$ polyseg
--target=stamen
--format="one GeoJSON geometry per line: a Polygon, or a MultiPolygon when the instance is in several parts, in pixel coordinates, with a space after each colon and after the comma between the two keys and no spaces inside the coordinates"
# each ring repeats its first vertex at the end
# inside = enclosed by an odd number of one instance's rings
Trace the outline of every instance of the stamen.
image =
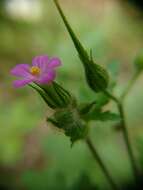
{"type": "Polygon", "coordinates": [[[41,69],[40,68],[36,66],[32,66],[30,69],[30,73],[33,75],[39,75],[41,71],[41,69]]]}

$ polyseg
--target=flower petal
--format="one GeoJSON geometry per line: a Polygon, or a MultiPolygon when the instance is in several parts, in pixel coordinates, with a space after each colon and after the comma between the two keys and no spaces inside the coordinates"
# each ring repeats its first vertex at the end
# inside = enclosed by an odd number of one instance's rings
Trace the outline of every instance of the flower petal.
{"type": "Polygon", "coordinates": [[[48,68],[53,68],[57,67],[61,65],[61,60],[58,58],[55,57],[51,59],[48,64],[48,68]]]}
{"type": "Polygon", "coordinates": [[[11,74],[15,76],[22,77],[26,77],[30,75],[29,71],[30,67],[28,64],[20,64],[16,65],[11,71],[11,74]]]}
{"type": "Polygon", "coordinates": [[[15,88],[23,87],[24,86],[32,82],[34,80],[30,79],[23,79],[21,80],[17,80],[13,82],[15,83],[13,83],[15,88]]]}
{"type": "Polygon", "coordinates": [[[33,58],[32,63],[33,66],[36,66],[42,69],[43,70],[45,70],[48,64],[49,60],[48,56],[47,55],[43,55],[41,56],[37,56],[33,58]]]}
{"type": "Polygon", "coordinates": [[[36,79],[35,83],[36,82],[40,84],[43,84],[52,82],[55,78],[56,76],[56,72],[53,70],[51,70],[46,73],[41,75],[40,78],[36,79]]]}

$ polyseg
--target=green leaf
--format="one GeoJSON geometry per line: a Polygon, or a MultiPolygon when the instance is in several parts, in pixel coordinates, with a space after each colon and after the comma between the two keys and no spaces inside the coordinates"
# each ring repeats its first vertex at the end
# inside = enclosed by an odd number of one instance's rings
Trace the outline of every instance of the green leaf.
{"type": "Polygon", "coordinates": [[[119,120],[118,121],[120,120],[120,116],[118,114],[110,112],[111,111],[102,111],[102,109],[97,107],[96,108],[96,104],[94,108],[95,109],[90,110],[88,113],[82,114],[81,113],[81,118],[85,120],[86,121],[93,121],[91,120],[100,121],[115,121],[119,120]]]}
{"type": "Polygon", "coordinates": [[[98,117],[97,115],[97,120],[102,121],[119,121],[120,119],[120,115],[115,113],[109,112],[111,111],[108,111],[104,112],[99,113],[98,117]]]}

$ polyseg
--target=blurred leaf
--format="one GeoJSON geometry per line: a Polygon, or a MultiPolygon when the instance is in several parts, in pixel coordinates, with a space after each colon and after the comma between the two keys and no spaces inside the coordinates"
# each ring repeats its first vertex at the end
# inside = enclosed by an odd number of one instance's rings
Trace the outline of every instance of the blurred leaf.
{"type": "Polygon", "coordinates": [[[95,120],[98,121],[118,121],[120,120],[120,116],[118,114],[110,112],[111,111],[107,111],[103,112],[99,109],[96,109],[95,107],[95,109],[88,113],[83,116],[83,119],[87,121],[95,120]]]}
{"type": "Polygon", "coordinates": [[[113,113],[109,111],[104,111],[106,112],[102,112],[98,114],[97,115],[97,119],[99,119],[101,121],[106,121],[110,120],[111,121],[115,121],[120,120],[120,118],[119,114],[113,113]]]}
{"type": "Polygon", "coordinates": [[[83,104],[79,106],[79,111],[80,115],[84,120],[88,121],[92,120],[103,121],[114,120],[118,120],[119,118],[118,114],[112,113],[109,111],[102,111],[104,106],[109,103],[109,98],[102,93],[98,93],[100,94],[96,95],[95,101],[94,101],[90,103],[83,104]]]}

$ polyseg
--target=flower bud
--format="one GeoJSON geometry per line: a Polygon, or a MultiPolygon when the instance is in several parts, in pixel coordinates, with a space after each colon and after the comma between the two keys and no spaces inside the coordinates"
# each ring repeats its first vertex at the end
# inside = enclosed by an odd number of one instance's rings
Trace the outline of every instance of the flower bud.
{"type": "Polygon", "coordinates": [[[77,110],[73,108],[69,108],[65,109],[58,111],[54,114],[53,118],[48,118],[48,122],[49,121],[53,124],[60,129],[64,130],[66,136],[70,137],[72,144],[76,141],[80,139],[82,139],[86,137],[88,130],[86,125],[84,121],[81,119],[77,110]]]}
{"type": "Polygon", "coordinates": [[[104,91],[108,86],[109,80],[109,76],[106,70],[99,65],[95,64],[92,60],[86,65],[84,64],[86,79],[88,84],[93,91],[97,92],[104,91]]]}

